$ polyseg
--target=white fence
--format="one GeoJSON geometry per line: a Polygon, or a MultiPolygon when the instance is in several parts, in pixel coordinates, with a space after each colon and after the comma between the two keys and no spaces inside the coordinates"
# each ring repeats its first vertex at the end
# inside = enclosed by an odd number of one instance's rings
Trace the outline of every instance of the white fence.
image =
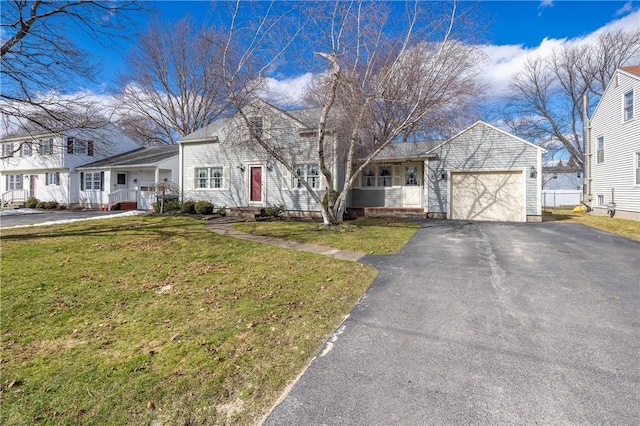
{"type": "Polygon", "coordinates": [[[551,207],[552,208],[562,206],[576,206],[581,203],[582,195],[582,190],[542,190],[542,204],[543,208],[551,207]]]}

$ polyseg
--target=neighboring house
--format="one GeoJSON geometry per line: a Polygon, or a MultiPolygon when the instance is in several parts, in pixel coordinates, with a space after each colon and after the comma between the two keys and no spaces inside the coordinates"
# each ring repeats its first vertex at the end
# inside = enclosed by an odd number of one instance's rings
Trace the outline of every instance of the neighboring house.
{"type": "Polygon", "coordinates": [[[543,208],[547,207],[568,206],[575,206],[580,204],[582,200],[584,178],[582,170],[575,166],[547,166],[543,168],[542,183],[542,202],[543,208]]]}
{"type": "Polygon", "coordinates": [[[432,143],[414,143],[398,149],[401,144],[394,144],[383,151],[374,164],[365,170],[359,181],[359,187],[352,190],[350,206],[365,208],[418,208],[424,211],[427,217],[460,220],[517,221],[541,221],[541,156],[545,150],[479,120],[464,131],[434,147],[432,143]]]}
{"type": "MultiPolygon", "coordinates": [[[[0,187],[2,191],[2,207],[8,204],[23,203],[29,197],[35,197],[41,201],[55,201],[68,207],[82,203],[80,175],[74,170],[82,165],[117,154],[139,148],[138,144],[128,137],[114,125],[108,124],[94,129],[71,129],[58,132],[41,132],[7,137],[0,140],[2,151],[0,162],[0,187]]],[[[90,183],[98,189],[103,187],[103,182],[98,177],[90,183]]]]}
{"type": "Polygon", "coordinates": [[[619,68],[607,86],[593,114],[590,124],[590,192],[592,196],[591,204],[596,214],[606,214],[608,209],[615,209],[616,217],[640,220],[640,65],[619,68]]]}
{"type": "MultiPolygon", "coordinates": [[[[543,149],[482,122],[478,122],[458,135],[444,142],[425,142],[395,143],[386,148],[362,174],[347,197],[347,204],[351,211],[371,215],[411,212],[431,217],[472,220],[541,221],[541,157],[543,149]]],[[[264,152],[249,149],[241,143],[246,137],[239,136],[237,116],[219,120],[204,128],[180,139],[181,186],[183,200],[207,200],[220,207],[265,207],[271,205],[282,205],[290,212],[318,214],[320,207],[291,173],[264,152]]],[[[284,132],[277,136],[295,148],[295,168],[320,194],[326,186],[318,167],[315,146],[315,130],[318,118],[317,110],[282,111],[268,105],[269,116],[249,112],[252,126],[268,137],[277,137],[269,132],[284,132]]],[[[338,161],[330,161],[335,188],[340,191],[344,176],[344,164],[338,161]]],[[[337,148],[332,133],[328,138],[326,150],[337,158],[337,148]]]]}
{"type": "MultiPolygon", "coordinates": [[[[287,211],[303,214],[320,212],[321,208],[307,191],[285,167],[252,142],[240,118],[236,116],[221,119],[179,140],[182,200],[207,200],[220,207],[262,207],[283,205],[287,211]]],[[[315,130],[319,117],[317,108],[294,111],[283,111],[261,101],[256,101],[244,111],[251,120],[252,132],[258,132],[275,145],[281,145],[286,148],[280,150],[314,189],[322,196],[326,186],[318,166],[315,130]]],[[[341,180],[342,172],[332,160],[333,135],[327,135],[327,153],[336,185],[341,180]]]]}
{"type": "Polygon", "coordinates": [[[153,208],[152,203],[156,201],[156,193],[153,188],[161,182],[177,182],[179,178],[179,170],[178,145],[165,145],[161,146],[145,147],[84,165],[76,168],[76,172],[79,173],[80,189],[79,197],[82,203],[87,206],[104,208],[108,210],[132,209],[149,210],[153,208]]]}

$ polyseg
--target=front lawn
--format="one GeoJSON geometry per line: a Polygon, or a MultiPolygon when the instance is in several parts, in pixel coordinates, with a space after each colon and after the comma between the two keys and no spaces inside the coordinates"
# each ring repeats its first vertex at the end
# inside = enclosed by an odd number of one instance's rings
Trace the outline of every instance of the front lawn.
{"type": "Polygon", "coordinates": [[[358,219],[353,221],[349,221],[337,226],[326,227],[317,222],[250,222],[233,224],[235,228],[241,231],[253,234],[290,240],[298,242],[316,244],[343,250],[348,250],[367,253],[384,254],[390,254],[397,253],[409,240],[415,233],[419,227],[419,223],[390,219],[358,219]]]}
{"type": "Polygon", "coordinates": [[[599,216],[591,214],[585,214],[575,213],[569,208],[557,208],[543,211],[543,220],[546,221],[552,220],[579,223],[605,231],[639,241],[640,241],[640,222],[636,221],[621,219],[615,217],[611,218],[607,216],[599,216]]]}
{"type": "Polygon", "coordinates": [[[377,273],[373,268],[327,257],[223,237],[206,230],[203,221],[182,217],[131,217],[43,227],[2,230],[1,352],[2,378],[0,398],[0,424],[84,424],[107,425],[136,424],[253,424],[260,419],[307,363],[372,282],[377,273]]]}

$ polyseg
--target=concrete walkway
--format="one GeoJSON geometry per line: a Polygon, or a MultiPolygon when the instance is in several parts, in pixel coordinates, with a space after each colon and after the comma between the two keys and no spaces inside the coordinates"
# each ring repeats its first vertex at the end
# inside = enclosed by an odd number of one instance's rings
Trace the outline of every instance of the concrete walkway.
{"type": "Polygon", "coordinates": [[[366,253],[356,252],[310,244],[297,242],[276,238],[250,234],[234,229],[231,225],[239,221],[229,218],[221,218],[208,221],[206,227],[213,232],[222,235],[235,238],[264,243],[286,248],[330,256],[338,259],[352,261],[356,262],[366,255],[366,253]]]}

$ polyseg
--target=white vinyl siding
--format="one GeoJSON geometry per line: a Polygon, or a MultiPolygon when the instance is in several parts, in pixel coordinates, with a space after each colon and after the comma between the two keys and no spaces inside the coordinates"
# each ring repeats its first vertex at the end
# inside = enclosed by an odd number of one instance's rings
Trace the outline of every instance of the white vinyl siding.
{"type": "Polygon", "coordinates": [[[592,152],[590,173],[591,181],[592,207],[605,207],[615,199],[617,216],[625,212],[640,220],[640,188],[638,172],[638,160],[637,155],[640,151],[640,121],[637,116],[640,90],[640,76],[619,70],[615,74],[618,78],[618,85],[612,84],[607,86],[597,106],[591,119],[592,137],[591,142],[592,152]],[[597,154],[599,137],[603,137],[606,151],[604,161],[600,161],[597,154]],[[630,116],[634,118],[624,121],[623,119],[630,116]],[[629,112],[624,112],[626,106],[629,112]]]}

